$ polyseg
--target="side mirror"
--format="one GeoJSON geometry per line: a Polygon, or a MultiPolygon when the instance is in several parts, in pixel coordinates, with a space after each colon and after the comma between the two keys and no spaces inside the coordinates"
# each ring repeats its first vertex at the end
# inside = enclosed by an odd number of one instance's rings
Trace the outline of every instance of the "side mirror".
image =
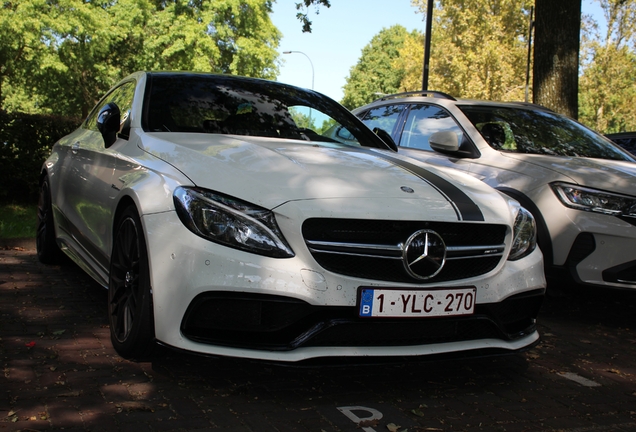
{"type": "Polygon", "coordinates": [[[386,143],[389,148],[395,152],[399,151],[398,150],[398,146],[397,145],[388,132],[383,129],[375,127],[373,131],[380,139],[386,143]]]}
{"type": "Polygon", "coordinates": [[[432,134],[429,139],[429,143],[431,148],[436,151],[443,152],[457,152],[459,149],[459,140],[456,132],[448,131],[441,131],[432,134]]]}
{"type": "Polygon", "coordinates": [[[105,143],[106,148],[110,147],[117,139],[117,133],[119,132],[120,128],[121,115],[119,107],[113,102],[109,102],[100,109],[97,118],[97,125],[98,129],[102,135],[105,143]]]}

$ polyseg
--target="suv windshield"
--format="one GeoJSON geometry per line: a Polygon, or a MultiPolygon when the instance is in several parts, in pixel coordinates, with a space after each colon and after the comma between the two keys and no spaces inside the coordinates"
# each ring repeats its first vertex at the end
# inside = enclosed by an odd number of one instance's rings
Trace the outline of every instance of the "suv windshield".
{"type": "Polygon", "coordinates": [[[359,146],[386,148],[381,141],[350,113],[338,104],[325,96],[312,92],[270,81],[220,75],[174,74],[153,74],[147,88],[142,125],[147,132],[165,132],[227,134],[328,142],[359,146]]]}
{"type": "Polygon", "coordinates": [[[578,123],[564,116],[554,113],[545,111],[506,107],[465,105],[459,107],[462,111],[479,131],[487,142],[495,149],[519,153],[542,154],[557,156],[585,157],[631,161],[635,161],[629,155],[612,144],[609,140],[578,123]]]}

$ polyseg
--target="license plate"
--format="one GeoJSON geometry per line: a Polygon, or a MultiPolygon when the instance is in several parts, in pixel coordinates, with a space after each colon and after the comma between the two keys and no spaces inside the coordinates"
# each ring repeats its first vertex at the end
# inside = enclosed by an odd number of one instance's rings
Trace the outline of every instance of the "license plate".
{"type": "Polygon", "coordinates": [[[460,288],[425,290],[381,289],[362,288],[360,296],[359,317],[427,317],[468,315],[474,313],[476,290],[473,286],[465,288],[460,288]]]}

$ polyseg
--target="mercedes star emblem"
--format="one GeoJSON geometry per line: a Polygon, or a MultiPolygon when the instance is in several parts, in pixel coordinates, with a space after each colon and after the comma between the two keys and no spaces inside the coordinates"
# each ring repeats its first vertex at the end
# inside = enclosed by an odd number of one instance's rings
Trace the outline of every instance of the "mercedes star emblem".
{"type": "Polygon", "coordinates": [[[446,246],[441,236],[434,231],[424,229],[416,232],[409,237],[405,244],[403,251],[403,260],[406,271],[413,277],[417,279],[423,280],[431,278],[438,274],[444,266],[446,257],[446,246]]]}

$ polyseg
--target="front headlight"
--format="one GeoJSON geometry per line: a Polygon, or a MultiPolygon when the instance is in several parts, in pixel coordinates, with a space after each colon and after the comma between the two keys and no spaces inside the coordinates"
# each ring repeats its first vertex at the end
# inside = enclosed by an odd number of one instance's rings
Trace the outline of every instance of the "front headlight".
{"type": "Polygon", "coordinates": [[[570,184],[557,182],[550,184],[556,195],[563,204],[568,207],[581,210],[594,212],[616,216],[627,216],[636,217],[636,198],[630,196],[617,194],[593,189],[570,184]]]}
{"type": "Polygon", "coordinates": [[[522,207],[519,207],[515,220],[513,231],[514,235],[513,240],[513,244],[508,259],[512,261],[520,259],[530,254],[536,247],[536,224],[534,218],[531,213],[522,207]]]}
{"type": "Polygon", "coordinates": [[[199,236],[214,242],[253,253],[276,258],[289,258],[295,255],[285,240],[277,224],[273,213],[267,209],[224,195],[212,191],[199,188],[179,187],[174,191],[174,201],[177,214],[186,227],[199,236]]]}

